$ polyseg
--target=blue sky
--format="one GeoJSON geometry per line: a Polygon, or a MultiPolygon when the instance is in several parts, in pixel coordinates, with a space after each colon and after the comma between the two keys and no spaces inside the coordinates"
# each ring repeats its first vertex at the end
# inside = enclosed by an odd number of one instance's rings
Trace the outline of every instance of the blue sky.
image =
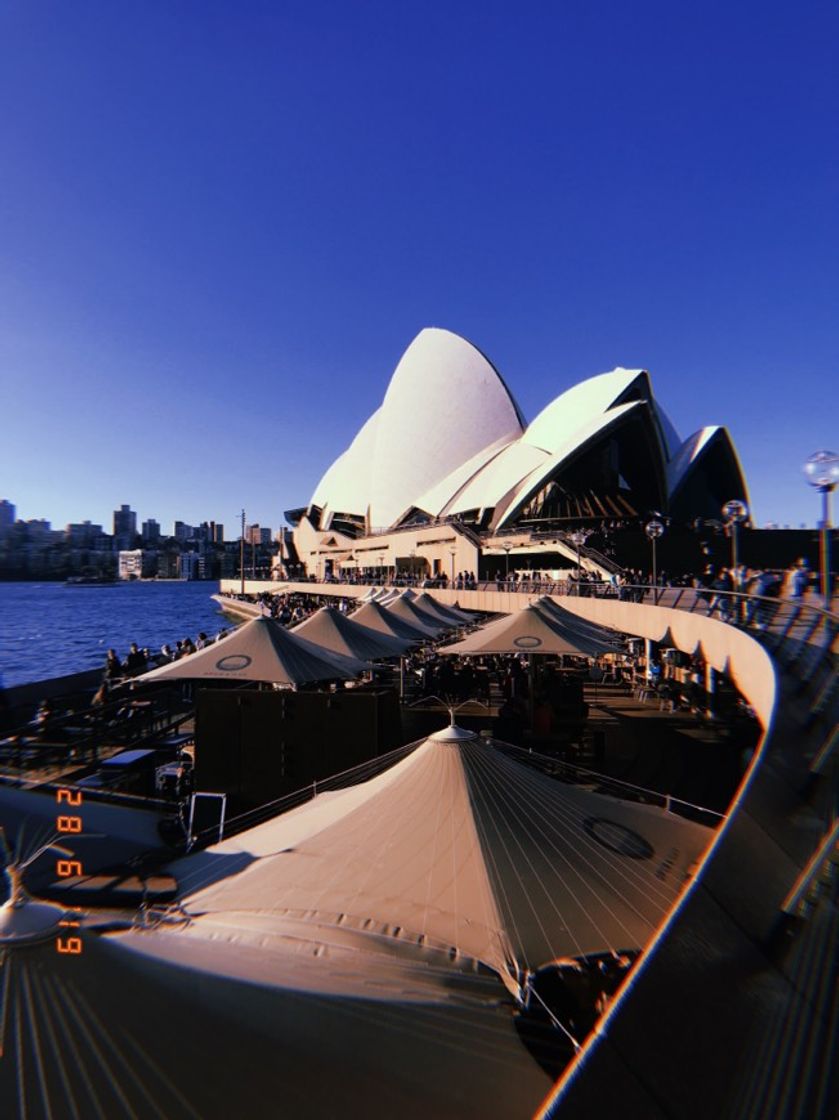
{"type": "Polygon", "coordinates": [[[17,503],[19,516],[105,522],[123,501],[145,518],[224,521],[231,535],[243,504],[250,519],[277,527],[283,508],[306,503],[320,475],[378,404],[400,354],[424,325],[444,326],[472,340],[500,369],[528,419],[572,382],[619,365],[651,369],[657,394],[684,437],[707,422],[727,424],[742,456],[757,522],[813,523],[819,508],[799,469],[811,451],[837,447],[839,196],[839,10],[834,3],[719,3],[409,2],[109,2],[0,0],[0,495],[17,503]]]}

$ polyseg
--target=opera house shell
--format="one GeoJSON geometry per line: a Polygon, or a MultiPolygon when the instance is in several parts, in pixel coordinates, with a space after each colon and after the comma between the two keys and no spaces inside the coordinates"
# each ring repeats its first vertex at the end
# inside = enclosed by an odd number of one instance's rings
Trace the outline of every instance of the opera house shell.
{"type": "Polygon", "coordinates": [[[733,498],[747,499],[746,486],[734,446],[724,427],[702,427],[683,441],[654,395],[648,371],[619,368],[581,381],[556,397],[528,425],[510,390],[491,362],[473,344],[446,330],[430,327],[419,332],[398,363],[382,402],[346,450],[324,473],[307,507],[286,514],[311,544],[312,533],[328,534],[335,547],[384,530],[453,520],[485,537],[514,530],[563,529],[609,522],[643,519],[655,512],[677,521],[718,516],[722,503],[733,498]]]}

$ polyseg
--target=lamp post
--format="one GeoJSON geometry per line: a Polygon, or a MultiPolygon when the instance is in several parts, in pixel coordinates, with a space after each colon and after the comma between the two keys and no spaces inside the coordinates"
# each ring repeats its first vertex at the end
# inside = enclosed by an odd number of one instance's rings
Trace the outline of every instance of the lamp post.
{"type": "Polygon", "coordinates": [[[509,556],[513,546],[510,542],[505,542],[502,546],[505,553],[505,582],[509,584],[509,556]]]}
{"type": "Polygon", "coordinates": [[[662,536],[664,529],[663,523],[657,519],[653,519],[645,525],[645,532],[651,544],[652,560],[652,581],[654,600],[654,604],[657,604],[657,573],[656,542],[658,538],[662,536]]]}
{"type": "Polygon", "coordinates": [[[455,557],[457,553],[457,547],[452,544],[449,548],[451,559],[450,563],[451,565],[451,580],[450,587],[454,588],[455,580],[454,572],[455,564],[455,557]]]}
{"type": "Polygon", "coordinates": [[[746,520],[749,514],[748,506],[741,500],[734,499],[725,503],[721,510],[726,521],[726,525],[729,530],[731,539],[731,563],[732,573],[738,566],[738,525],[746,520]]]}
{"type": "Polygon", "coordinates": [[[386,581],[384,573],[384,553],[380,553],[379,557],[380,563],[380,576],[383,583],[387,582],[386,581]]]}
{"type": "Polygon", "coordinates": [[[577,596],[580,596],[581,558],[581,547],[585,544],[588,534],[585,530],[577,529],[569,534],[569,538],[576,548],[577,558],[577,569],[576,592],[577,596]]]}
{"type": "Polygon", "coordinates": [[[831,532],[830,515],[830,496],[839,481],[839,455],[832,451],[822,450],[811,455],[805,463],[803,469],[808,482],[822,494],[822,515],[820,529],[820,574],[821,592],[825,610],[831,610],[832,588],[830,536],[831,532]]]}
{"type": "Polygon", "coordinates": [[[240,571],[241,593],[244,597],[245,587],[244,549],[245,545],[245,521],[246,517],[245,510],[241,509],[241,526],[240,549],[240,571]]]}

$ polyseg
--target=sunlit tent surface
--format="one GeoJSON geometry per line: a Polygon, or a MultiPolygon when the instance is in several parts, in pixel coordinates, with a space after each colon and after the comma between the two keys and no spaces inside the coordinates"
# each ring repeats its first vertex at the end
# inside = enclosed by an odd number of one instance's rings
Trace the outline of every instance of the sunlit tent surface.
{"type": "Polygon", "coordinates": [[[230,680],[245,682],[268,682],[290,686],[336,679],[353,679],[370,666],[362,661],[331,652],[289,632],[279,623],[267,618],[257,618],[246,623],[222,640],[192,654],[138,677],[137,681],[148,682],[171,679],[230,680]]]}
{"type": "Polygon", "coordinates": [[[485,1120],[531,1117],[551,1083],[520,1040],[514,1025],[514,998],[525,969],[571,955],[643,946],[662,918],[709,838],[709,831],[648,806],[634,805],[559,784],[482,742],[428,739],[386,772],[360,785],[332,793],[171,866],[183,892],[179,906],[124,931],[98,935],[82,929],[84,953],[70,962],[48,946],[15,954],[11,1002],[9,1045],[24,1056],[17,1064],[0,1062],[0,1092],[5,1100],[31,1102],[19,1115],[66,1114],[70,1097],[78,1115],[195,1117],[264,1116],[267,1102],[276,1102],[277,1114],[311,1119],[334,1115],[485,1120]],[[73,1037],[73,1063],[61,1057],[73,1037]]]}
{"type": "Polygon", "coordinates": [[[440,648],[438,652],[446,654],[467,655],[513,653],[525,653],[588,656],[594,657],[619,648],[616,642],[611,642],[563,624],[559,620],[533,605],[529,605],[521,610],[505,616],[480,628],[463,640],[440,648]]]}
{"type": "Polygon", "coordinates": [[[184,887],[186,909],[194,916],[266,907],[292,922],[338,923],[344,931],[398,928],[400,940],[454,950],[511,977],[524,967],[534,969],[558,957],[643,946],[678,892],[688,869],[708,841],[709,830],[650,806],[611,798],[556,781],[479,740],[451,744],[432,737],[382,775],[338,793],[326,793],[296,810],[197,855],[195,867],[210,876],[214,857],[246,853],[256,861],[241,873],[201,889],[186,858],[172,870],[184,887]]]}
{"type": "Polygon", "coordinates": [[[456,608],[440,603],[426,592],[415,598],[414,602],[416,606],[447,624],[457,626],[472,624],[476,621],[475,617],[467,614],[456,608]]]}
{"type": "Polygon", "coordinates": [[[408,599],[401,595],[386,604],[384,609],[421,630],[430,636],[436,636],[448,629],[452,629],[457,624],[444,622],[421,609],[408,599]]]}
{"type": "Polygon", "coordinates": [[[558,603],[549,596],[545,595],[536,600],[533,605],[563,626],[587,635],[607,642],[614,643],[618,636],[616,631],[608,627],[600,625],[582,617],[558,603]]]}
{"type": "Polygon", "coordinates": [[[304,638],[327,650],[359,659],[382,659],[400,657],[411,648],[411,642],[369,628],[345,615],[333,607],[323,607],[293,629],[293,636],[304,638]]]}
{"type": "Polygon", "coordinates": [[[377,602],[368,602],[356,610],[351,616],[352,620],[379,632],[405,639],[416,643],[428,640],[431,636],[427,630],[418,623],[411,623],[387,610],[377,602]]]}

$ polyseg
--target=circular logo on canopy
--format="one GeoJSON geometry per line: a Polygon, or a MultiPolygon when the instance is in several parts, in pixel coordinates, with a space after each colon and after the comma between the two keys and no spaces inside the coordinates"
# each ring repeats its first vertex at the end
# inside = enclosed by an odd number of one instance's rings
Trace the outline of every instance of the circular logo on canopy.
{"type": "Polygon", "coordinates": [[[635,859],[650,859],[654,854],[654,849],[646,839],[636,832],[618,823],[605,818],[588,818],[583,823],[584,830],[602,846],[620,855],[635,859]]]}
{"type": "Polygon", "coordinates": [[[521,636],[513,639],[513,644],[519,648],[528,649],[537,648],[543,644],[542,639],[535,636],[521,636]]]}
{"type": "Polygon", "coordinates": [[[223,671],[240,671],[250,665],[252,660],[249,656],[242,654],[232,654],[218,660],[215,665],[216,668],[223,671]]]}

